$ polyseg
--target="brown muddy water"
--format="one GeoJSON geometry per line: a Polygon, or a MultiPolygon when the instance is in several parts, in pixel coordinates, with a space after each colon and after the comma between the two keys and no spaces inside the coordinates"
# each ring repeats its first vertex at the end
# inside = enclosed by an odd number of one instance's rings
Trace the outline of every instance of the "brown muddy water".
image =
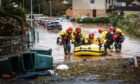
{"type": "MultiPolygon", "coordinates": [[[[106,73],[111,73],[110,70],[112,69],[112,73],[120,73],[119,74],[119,78],[120,76],[122,80],[119,80],[116,78],[108,80],[99,80],[97,74],[91,74],[86,76],[80,77],[75,76],[75,77],[71,79],[71,78],[62,77],[61,74],[53,77],[41,77],[34,79],[28,80],[20,79],[22,80],[17,79],[9,80],[0,80],[0,84],[140,84],[140,82],[138,81],[132,81],[126,80],[128,81],[123,80],[123,77],[121,74],[124,74],[125,77],[124,78],[128,78],[126,76],[128,75],[131,79],[131,75],[134,72],[138,73],[135,71],[135,67],[133,70],[133,66],[127,66],[129,67],[122,65],[126,63],[122,63],[123,62],[125,62],[129,64],[129,60],[127,61],[125,61],[122,59],[122,62],[120,60],[119,60],[115,62],[115,60],[111,62],[108,61],[110,59],[120,58],[132,58],[135,56],[139,56],[140,54],[140,44],[139,46],[140,41],[139,39],[128,36],[126,36],[126,38],[122,46],[122,50],[120,53],[112,52],[111,51],[111,56],[97,56],[99,57],[91,56],[73,56],[73,54],[70,56],[65,56],[63,50],[63,46],[56,45],[56,41],[57,35],[60,31],[55,30],[53,31],[48,31],[42,27],[40,27],[36,29],[39,33],[39,42],[36,43],[34,47],[37,48],[44,48],[44,49],[48,48],[52,48],[52,54],[54,61],[55,64],[63,62],[67,62],[71,63],[72,62],[77,64],[70,64],[72,65],[70,66],[78,65],[73,69],[77,69],[74,73],[78,73],[82,68],[81,66],[79,69],[76,67],[79,66],[78,62],[82,60],[89,60],[89,63],[91,59],[92,60],[96,60],[98,64],[98,62],[102,65],[106,64],[108,67],[103,66],[99,67],[102,69],[96,70],[95,68],[95,73],[97,71],[101,72],[100,76],[105,74],[105,78],[106,77],[110,77],[108,75],[106,76],[106,73]],[[115,65],[117,63],[121,63],[115,66],[117,67],[108,65],[109,63],[110,64],[115,65]],[[105,61],[104,61],[101,59],[105,59],[105,61]],[[98,60],[102,60],[103,61],[98,61],[98,60]],[[125,69],[127,70],[125,73],[125,69]],[[108,63],[107,65],[107,61],[108,63]],[[114,64],[112,64],[113,62],[114,64]],[[106,70],[103,70],[104,69],[106,70]],[[124,71],[121,71],[122,70],[124,71]]],[[[81,27],[83,32],[87,34],[91,32],[95,32],[96,33],[98,28],[102,28],[100,27],[102,26],[92,25],[80,25],[75,23],[67,22],[63,22],[62,25],[64,30],[70,26],[74,28],[79,26],[81,27]]],[[[97,65],[95,61],[92,61],[90,62],[94,62],[89,64],[93,65],[97,65]]],[[[73,44],[72,47],[71,53],[73,53],[73,44]]],[[[88,69],[86,66],[85,70],[87,70],[88,69]]],[[[91,69],[89,66],[89,71],[91,69]]],[[[131,63],[133,61],[131,60],[130,60],[131,63]]],[[[101,27],[105,27],[106,26],[104,26],[101,27]]],[[[67,76],[69,74],[68,72],[67,76]]],[[[92,68],[93,69],[94,71],[94,68],[92,68]]],[[[83,63],[82,61],[81,63],[83,63]]],[[[111,75],[113,74],[109,74],[111,75]]]]}
{"type": "MultiPolygon", "coordinates": [[[[123,44],[122,45],[122,51],[120,53],[112,52],[111,51],[111,55],[107,56],[101,56],[103,57],[99,56],[101,57],[97,56],[99,57],[91,56],[73,56],[73,54],[69,57],[64,55],[63,46],[57,45],[56,44],[56,40],[57,36],[60,31],[54,30],[48,31],[42,27],[38,28],[37,30],[39,33],[39,42],[35,44],[34,48],[52,48],[52,55],[54,59],[54,63],[59,62],[69,61],[71,62],[85,60],[85,59],[88,60],[95,60],[104,59],[121,58],[131,58],[135,56],[139,56],[140,54],[140,47],[139,42],[140,44],[140,39],[134,38],[127,35],[126,34],[126,38],[123,44]]],[[[77,27],[81,27],[83,32],[86,34],[93,32],[97,33],[97,29],[100,28],[106,28],[104,27],[108,28],[104,25],[100,26],[101,25],[96,26],[98,25],[89,25],[91,24],[83,25],[75,23],[67,22],[63,22],[61,23],[63,28],[64,29],[65,29],[71,26],[71,27],[75,28],[77,27]]],[[[73,44],[72,46],[71,53],[73,53],[73,44]]]]}

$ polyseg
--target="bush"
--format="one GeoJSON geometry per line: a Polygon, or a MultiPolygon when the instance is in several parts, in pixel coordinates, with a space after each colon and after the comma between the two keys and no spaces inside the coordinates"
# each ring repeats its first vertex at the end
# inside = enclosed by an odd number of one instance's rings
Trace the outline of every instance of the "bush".
{"type": "Polygon", "coordinates": [[[79,23],[80,22],[80,18],[78,16],[75,20],[75,22],[79,23]]]}
{"type": "Polygon", "coordinates": [[[136,14],[131,14],[127,15],[127,18],[138,18],[138,15],[136,14]]]}
{"type": "Polygon", "coordinates": [[[94,19],[93,17],[93,23],[99,23],[100,19],[99,17],[95,17],[94,19]]]}
{"type": "Polygon", "coordinates": [[[97,18],[93,18],[93,23],[109,23],[109,18],[107,17],[95,17],[97,18]]]}
{"type": "Polygon", "coordinates": [[[13,15],[20,18],[25,22],[26,20],[25,12],[23,8],[18,7],[14,8],[16,7],[9,7],[11,8],[7,8],[3,11],[8,14],[13,15]]]}
{"type": "Polygon", "coordinates": [[[83,19],[83,23],[93,23],[93,18],[89,17],[87,17],[83,19]]]}
{"type": "Polygon", "coordinates": [[[101,17],[100,21],[102,22],[100,23],[109,23],[109,18],[107,17],[101,17]]]}

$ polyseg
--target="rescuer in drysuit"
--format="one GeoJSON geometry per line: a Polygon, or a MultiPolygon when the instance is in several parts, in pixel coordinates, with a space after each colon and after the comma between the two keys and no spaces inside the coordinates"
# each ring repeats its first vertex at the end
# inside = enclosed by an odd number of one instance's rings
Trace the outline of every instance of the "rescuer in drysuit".
{"type": "Polygon", "coordinates": [[[71,48],[71,41],[73,37],[73,29],[74,28],[70,27],[66,30],[64,30],[60,32],[58,37],[57,40],[57,44],[63,45],[64,49],[64,51],[65,55],[70,54],[71,48]]]}
{"type": "Polygon", "coordinates": [[[79,27],[77,27],[73,32],[72,44],[73,42],[75,47],[78,46],[82,45],[83,43],[84,38],[84,34],[81,32],[81,28],[79,27]]]}
{"type": "Polygon", "coordinates": [[[84,44],[97,44],[97,39],[95,38],[95,34],[94,33],[90,33],[89,35],[84,38],[84,44]]]}

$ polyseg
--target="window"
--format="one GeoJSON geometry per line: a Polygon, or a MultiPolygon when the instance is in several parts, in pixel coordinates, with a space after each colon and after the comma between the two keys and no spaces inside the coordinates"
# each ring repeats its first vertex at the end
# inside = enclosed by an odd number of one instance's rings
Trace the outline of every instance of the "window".
{"type": "Polygon", "coordinates": [[[111,1],[109,0],[109,5],[111,1]]]}
{"type": "Polygon", "coordinates": [[[108,3],[108,0],[106,0],[106,3],[108,3]]]}
{"type": "Polygon", "coordinates": [[[95,0],[90,0],[90,4],[91,2],[93,5],[94,1],[95,0]]]}

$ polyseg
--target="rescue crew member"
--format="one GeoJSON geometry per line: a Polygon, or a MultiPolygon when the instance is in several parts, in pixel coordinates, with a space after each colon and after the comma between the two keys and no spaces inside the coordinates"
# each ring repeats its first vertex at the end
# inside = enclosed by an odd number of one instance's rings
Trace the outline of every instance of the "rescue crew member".
{"type": "Polygon", "coordinates": [[[97,41],[95,37],[95,33],[90,33],[89,35],[85,37],[84,42],[84,44],[95,44],[93,43],[97,44],[97,41]]]}
{"type": "Polygon", "coordinates": [[[73,32],[73,36],[72,41],[74,44],[74,46],[79,46],[83,44],[84,36],[85,35],[81,32],[81,28],[79,27],[77,27],[73,32]]]}
{"type": "Polygon", "coordinates": [[[65,55],[70,54],[71,48],[71,42],[70,41],[72,40],[73,34],[73,29],[74,28],[70,27],[66,30],[64,30],[60,32],[58,37],[57,40],[57,44],[59,44],[63,45],[64,49],[64,51],[65,55]],[[61,39],[61,44],[60,42],[61,39]]]}

